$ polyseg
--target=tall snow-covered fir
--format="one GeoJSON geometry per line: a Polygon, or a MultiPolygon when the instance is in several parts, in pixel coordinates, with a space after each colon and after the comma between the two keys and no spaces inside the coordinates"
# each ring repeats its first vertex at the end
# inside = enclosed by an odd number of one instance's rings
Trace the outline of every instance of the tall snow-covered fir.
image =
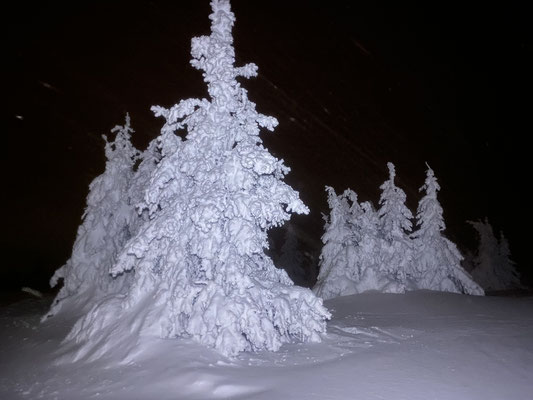
{"type": "Polygon", "coordinates": [[[479,243],[478,248],[473,260],[474,267],[471,273],[475,281],[479,284],[487,291],[495,291],[521,288],[520,277],[515,267],[515,263],[511,260],[511,256],[508,242],[503,233],[501,231],[499,241],[494,234],[493,229],[487,218],[483,221],[468,221],[474,228],[478,234],[479,238],[479,243]]]}
{"type": "Polygon", "coordinates": [[[441,234],[445,229],[445,224],[443,216],[443,210],[437,198],[437,192],[441,189],[432,169],[428,166],[424,185],[419,189],[426,192],[419,202],[417,212],[417,230],[412,234],[414,249],[412,272],[413,283],[416,288],[469,294],[474,295],[483,295],[484,291],[461,266],[462,256],[455,244],[441,234]]]}
{"type": "Polygon", "coordinates": [[[388,276],[395,280],[396,285],[390,286],[389,290],[397,293],[401,293],[405,291],[409,275],[413,252],[412,243],[409,237],[412,229],[412,213],[406,206],[406,195],[404,191],[395,184],[396,171],[393,163],[389,162],[387,165],[389,172],[389,179],[383,183],[380,187],[382,191],[379,201],[379,206],[378,213],[380,224],[380,230],[385,243],[382,249],[382,268],[388,276]]]}
{"type": "Polygon", "coordinates": [[[405,238],[405,235],[412,230],[412,213],[405,204],[406,200],[405,192],[395,184],[396,170],[393,163],[388,162],[387,166],[389,173],[389,179],[383,183],[380,187],[382,191],[379,201],[380,207],[378,211],[378,215],[380,220],[382,234],[387,240],[391,241],[395,238],[405,238]]]}
{"type": "Polygon", "coordinates": [[[137,216],[132,204],[130,187],[133,176],[134,165],[140,154],[133,146],[130,140],[132,131],[129,115],[126,115],[125,125],[113,128],[111,132],[117,135],[110,143],[104,135],[106,162],[105,171],[91,182],[82,224],[79,227],[70,259],[56,271],[51,280],[51,286],[56,286],[59,280],[63,279],[63,284],[46,317],[56,314],[65,304],[74,302],[76,307],[88,307],[109,294],[123,292],[129,284],[130,276],[120,276],[113,279],[109,274],[118,254],[134,232],[137,216]]]}
{"type": "Polygon", "coordinates": [[[232,29],[235,19],[228,0],[212,0],[211,35],[192,38],[192,66],[202,71],[211,99],[185,99],[170,108],[152,107],[154,113],[167,121],[151,148],[158,148],[157,157],[152,157],[150,176],[137,208],[148,217],[138,231],[122,248],[111,267],[112,276],[127,275],[134,271],[131,285],[126,296],[115,296],[100,303],[76,323],[68,338],[84,343],[77,357],[88,355],[93,358],[103,355],[107,346],[120,346],[123,335],[171,337],[186,337],[216,349],[224,355],[233,356],[242,351],[276,350],[286,341],[319,341],[329,315],[321,300],[308,289],[295,286],[284,271],[276,268],[264,250],[268,247],[267,232],[271,227],[282,225],[294,213],[307,213],[308,209],[300,200],[297,192],[282,181],[289,169],[265,149],[259,136],[261,127],[272,131],[278,123],[275,118],[259,114],[238,81],[238,77],[250,78],[258,73],[254,63],[235,68],[232,29]]]}

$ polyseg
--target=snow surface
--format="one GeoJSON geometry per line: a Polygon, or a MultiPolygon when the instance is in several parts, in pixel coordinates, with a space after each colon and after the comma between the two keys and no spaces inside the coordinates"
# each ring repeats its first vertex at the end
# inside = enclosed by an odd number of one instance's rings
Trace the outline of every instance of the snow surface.
{"type": "Polygon", "coordinates": [[[229,359],[213,350],[187,339],[144,338],[136,346],[136,362],[117,357],[117,352],[109,351],[105,357],[93,362],[83,361],[62,365],[57,362],[73,349],[59,345],[77,317],[72,310],[66,310],[43,323],[38,322],[51,304],[50,297],[26,299],[0,308],[0,399],[6,399],[219,399],[365,399],[422,400],[435,399],[514,399],[531,399],[533,385],[533,297],[516,298],[471,296],[429,291],[414,291],[401,294],[367,293],[341,297],[324,302],[333,314],[321,343],[284,344],[278,352],[241,353],[237,358],[229,359]]]}

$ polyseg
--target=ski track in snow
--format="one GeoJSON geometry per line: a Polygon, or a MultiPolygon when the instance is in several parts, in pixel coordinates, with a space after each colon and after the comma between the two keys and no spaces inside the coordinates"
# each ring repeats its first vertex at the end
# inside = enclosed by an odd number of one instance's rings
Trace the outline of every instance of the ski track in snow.
{"type": "Polygon", "coordinates": [[[422,291],[398,295],[372,293],[336,298],[325,303],[334,314],[321,344],[286,344],[278,352],[243,353],[232,359],[221,356],[212,350],[185,339],[166,339],[148,338],[141,344],[139,352],[128,359],[117,360],[110,349],[109,358],[91,362],[78,361],[72,364],[58,364],[57,360],[66,350],[59,345],[76,316],[60,315],[42,324],[38,320],[47,310],[49,299],[29,299],[0,309],[0,399],[203,399],[392,399],[396,400],[439,399],[528,399],[533,389],[533,298],[506,298],[474,297],[422,291]]]}

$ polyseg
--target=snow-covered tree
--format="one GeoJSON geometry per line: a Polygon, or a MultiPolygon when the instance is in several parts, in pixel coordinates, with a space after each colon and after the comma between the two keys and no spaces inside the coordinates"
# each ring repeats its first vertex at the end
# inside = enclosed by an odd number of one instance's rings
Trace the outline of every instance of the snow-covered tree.
{"type": "Polygon", "coordinates": [[[510,256],[509,243],[501,231],[499,242],[494,234],[492,227],[487,218],[483,221],[467,221],[477,231],[479,238],[479,245],[473,261],[474,267],[472,271],[472,276],[476,282],[482,286],[487,291],[492,291],[513,289],[521,287],[519,275],[510,256]]]}
{"type": "Polygon", "coordinates": [[[111,131],[117,135],[110,143],[104,134],[106,162],[105,171],[90,183],[85,212],[82,218],[83,222],[79,227],[70,259],[56,271],[51,280],[51,287],[56,286],[59,280],[63,279],[63,284],[46,317],[56,314],[67,301],[76,301],[78,306],[89,306],[107,294],[123,292],[131,278],[125,274],[111,278],[110,271],[118,254],[133,233],[132,226],[137,218],[130,197],[130,184],[134,173],[133,168],[139,154],[130,141],[132,130],[130,123],[130,116],[126,115],[125,126],[115,126],[111,131]]]}
{"type": "Polygon", "coordinates": [[[322,238],[324,244],[320,258],[320,273],[314,289],[315,293],[326,299],[374,290],[382,292],[395,293],[404,292],[404,285],[398,283],[397,276],[390,274],[387,266],[383,261],[388,254],[383,252],[390,249],[388,242],[382,237],[379,218],[374,208],[370,202],[358,203],[356,193],[349,189],[339,196],[331,188],[327,186],[330,215],[326,219],[325,232],[322,238]]]}
{"type": "Polygon", "coordinates": [[[354,258],[352,268],[356,267],[358,277],[355,283],[353,291],[356,293],[360,293],[368,291],[378,291],[384,293],[402,293],[405,288],[403,282],[398,282],[396,274],[390,274],[390,270],[384,261],[389,257],[390,244],[383,238],[379,229],[379,218],[374,208],[370,202],[363,202],[360,206],[362,211],[356,217],[353,222],[353,229],[355,237],[353,250],[354,258]]]}
{"type": "Polygon", "coordinates": [[[410,276],[411,284],[414,288],[453,292],[475,295],[484,295],[483,290],[461,266],[461,262],[463,258],[456,245],[441,234],[445,229],[445,224],[443,216],[443,210],[437,198],[437,192],[441,189],[432,169],[428,166],[425,182],[419,191],[425,191],[425,194],[418,204],[417,215],[417,223],[418,229],[411,235],[414,243],[414,254],[412,259],[413,263],[410,276]]]}
{"type": "Polygon", "coordinates": [[[382,191],[379,202],[380,207],[378,213],[380,224],[380,232],[385,241],[381,251],[383,256],[382,261],[383,264],[382,269],[386,271],[387,275],[395,280],[397,284],[394,291],[399,293],[404,292],[409,278],[413,252],[412,243],[409,237],[412,227],[412,214],[405,204],[406,200],[405,192],[395,184],[395,178],[396,174],[394,165],[390,161],[387,165],[389,172],[389,180],[385,181],[380,187],[382,191]]]}
{"type": "Polygon", "coordinates": [[[90,353],[96,357],[115,345],[120,346],[124,337],[155,335],[165,338],[188,337],[231,357],[241,351],[276,350],[287,341],[319,341],[330,315],[320,300],[308,289],[294,286],[285,271],[276,268],[264,251],[267,246],[267,232],[271,227],[280,226],[294,213],[308,213],[295,190],[281,180],[290,169],[266,150],[259,136],[261,127],[272,131],[278,123],[276,119],[258,113],[236,78],[256,76],[257,68],[253,63],[236,68],[232,32],[235,19],[228,0],[212,0],[211,35],[192,39],[191,64],[202,72],[211,99],[187,99],[170,108],[152,107],[154,113],[167,119],[157,140],[160,156],[138,208],[147,212],[148,219],[122,249],[111,271],[114,277],[135,270],[134,279],[126,298],[116,297],[100,304],[76,323],[68,338],[86,343],[79,355],[90,353]],[[178,133],[184,130],[185,140],[178,133]]]}
{"type": "Polygon", "coordinates": [[[326,190],[328,197],[328,204],[330,208],[330,212],[329,216],[324,216],[325,224],[324,229],[325,231],[321,238],[324,245],[319,258],[319,274],[313,290],[317,295],[325,299],[354,293],[348,293],[354,285],[354,275],[355,269],[350,269],[349,265],[352,260],[353,240],[353,236],[352,227],[350,223],[351,216],[359,206],[355,192],[348,189],[341,195],[337,195],[332,187],[326,186],[326,190]]]}
{"type": "Polygon", "coordinates": [[[507,274],[505,274],[507,283],[507,287],[512,288],[519,288],[523,286],[520,281],[520,275],[516,269],[516,263],[512,259],[509,243],[502,230],[500,232],[499,245],[498,252],[500,264],[502,270],[507,271],[507,274]]]}
{"type": "Polygon", "coordinates": [[[304,264],[305,260],[304,255],[299,247],[299,242],[296,230],[290,222],[285,224],[285,232],[281,249],[281,254],[278,261],[278,266],[282,268],[286,271],[293,282],[301,286],[305,286],[307,280],[306,277],[306,272],[304,268],[304,264]]]}
{"type": "Polygon", "coordinates": [[[380,187],[382,191],[379,202],[380,207],[378,211],[381,230],[385,239],[391,241],[397,238],[405,238],[412,229],[412,220],[413,216],[411,212],[405,204],[406,200],[406,196],[403,190],[396,186],[395,181],[396,172],[394,164],[390,162],[387,165],[389,172],[389,180],[385,181],[380,187]]]}

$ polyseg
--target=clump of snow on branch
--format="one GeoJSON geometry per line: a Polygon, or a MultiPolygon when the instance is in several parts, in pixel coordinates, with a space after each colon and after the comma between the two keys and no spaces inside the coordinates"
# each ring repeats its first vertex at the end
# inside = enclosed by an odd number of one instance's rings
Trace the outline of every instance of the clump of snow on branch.
{"type": "Polygon", "coordinates": [[[512,260],[508,241],[501,230],[499,241],[495,236],[492,227],[487,218],[483,221],[467,221],[476,231],[479,237],[479,243],[477,251],[473,259],[474,268],[471,272],[473,279],[487,291],[493,291],[515,289],[522,287],[519,274],[512,260]]]}
{"type": "Polygon", "coordinates": [[[93,180],[89,187],[89,192],[82,223],[79,227],[70,259],[56,271],[51,280],[51,286],[56,286],[59,280],[63,279],[63,284],[46,317],[56,314],[67,302],[76,301],[80,307],[93,304],[109,293],[122,293],[130,284],[130,276],[123,275],[112,278],[109,273],[119,252],[134,233],[134,227],[137,216],[131,201],[130,185],[134,174],[133,167],[140,154],[133,146],[130,141],[132,130],[130,123],[130,116],[126,115],[125,126],[115,126],[110,132],[116,133],[115,140],[109,141],[104,135],[106,162],[105,171],[93,180]]]}
{"type": "Polygon", "coordinates": [[[76,357],[95,357],[133,337],[156,335],[163,338],[186,337],[216,349],[224,355],[233,356],[242,351],[277,350],[283,343],[291,341],[318,342],[330,315],[319,299],[308,289],[295,286],[284,271],[276,268],[265,252],[268,246],[267,231],[288,221],[292,213],[309,213],[298,194],[282,180],[289,168],[269,153],[259,136],[260,128],[274,130],[277,119],[258,113],[236,78],[256,76],[257,68],[253,63],[236,68],[231,29],[235,20],[228,1],[214,0],[211,4],[211,35],[192,39],[192,66],[202,71],[211,99],[185,99],[170,108],[152,107],[153,112],[166,121],[152,148],[149,179],[141,178],[142,195],[137,204],[138,212],[146,216],[138,230],[121,248],[109,272],[115,277],[135,272],[125,297],[116,296],[100,303],[76,323],[68,338],[84,343],[76,357]],[[187,133],[184,140],[178,133],[184,129],[187,133]]]}
{"type": "Polygon", "coordinates": [[[426,180],[421,189],[426,191],[426,195],[420,200],[417,215],[417,230],[412,232],[412,212],[405,206],[406,195],[395,183],[396,172],[393,164],[388,162],[389,178],[381,187],[380,207],[376,212],[370,202],[358,203],[356,194],[350,188],[338,197],[332,188],[327,187],[330,215],[326,217],[325,232],[322,238],[324,245],[320,259],[320,273],[313,291],[325,299],[373,290],[388,293],[402,293],[408,290],[425,289],[479,295],[485,294],[480,287],[461,266],[462,257],[455,244],[443,236],[442,232],[445,228],[442,208],[437,199],[437,192],[440,188],[432,170],[428,168],[426,180]]]}

